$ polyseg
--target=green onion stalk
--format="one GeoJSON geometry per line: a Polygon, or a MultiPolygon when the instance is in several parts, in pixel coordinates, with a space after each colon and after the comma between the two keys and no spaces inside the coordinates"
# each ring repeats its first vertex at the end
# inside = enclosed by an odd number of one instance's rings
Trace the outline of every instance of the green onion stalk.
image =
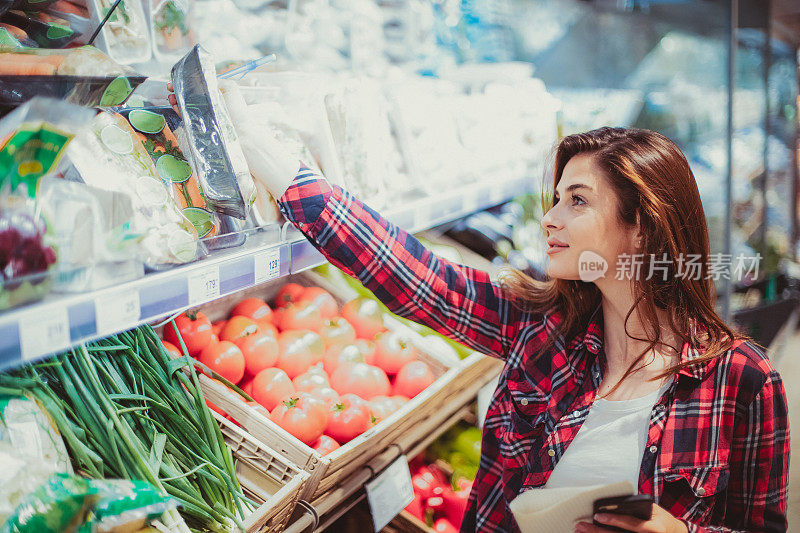
{"type": "MultiPolygon", "coordinates": [[[[180,514],[192,530],[224,533],[243,529],[243,520],[254,508],[254,503],[245,497],[239,484],[231,451],[225,444],[221,431],[207,406],[192,359],[187,355],[173,359],[150,326],[146,325],[85,345],[81,345],[48,361],[23,367],[13,374],[0,374],[0,393],[33,395],[54,419],[77,469],[92,478],[119,478],[145,480],[180,502],[180,514]]],[[[180,523],[177,517],[167,515],[164,522],[180,523]]],[[[184,354],[188,353],[181,338],[181,348],[184,354]]],[[[177,328],[173,322],[166,327],[177,328]]]]}

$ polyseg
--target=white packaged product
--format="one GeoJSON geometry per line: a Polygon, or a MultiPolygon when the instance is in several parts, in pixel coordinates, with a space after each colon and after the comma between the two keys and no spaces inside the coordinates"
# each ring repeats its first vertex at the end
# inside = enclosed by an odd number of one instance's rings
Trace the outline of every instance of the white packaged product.
{"type": "Polygon", "coordinates": [[[139,141],[127,120],[120,115],[104,112],[96,116],[91,127],[76,137],[67,150],[67,154],[83,182],[98,188],[127,194],[131,199],[135,208],[134,229],[143,235],[140,244],[141,259],[151,268],[172,264],[189,262],[197,258],[201,251],[195,227],[183,216],[170,196],[170,192],[160,178],[150,157],[139,141]]]}
{"type": "Polygon", "coordinates": [[[367,78],[358,78],[345,81],[324,98],[335,148],[343,173],[344,183],[348,190],[376,208],[384,207],[389,196],[397,194],[407,189],[407,180],[399,174],[398,164],[403,162],[391,131],[387,108],[379,83],[375,80],[367,78]]]}
{"type": "MultiPolygon", "coordinates": [[[[97,46],[116,61],[123,64],[142,63],[148,61],[151,55],[150,35],[141,0],[122,0],[103,27],[97,39],[97,46]]],[[[95,28],[99,25],[114,4],[114,0],[87,0],[92,22],[95,28]]]]}
{"type": "Polygon", "coordinates": [[[328,75],[293,72],[281,72],[279,73],[252,73],[245,77],[240,84],[240,89],[255,121],[262,125],[269,123],[276,124],[275,131],[284,130],[283,138],[291,138],[295,132],[313,157],[313,162],[301,155],[301,160],[308,165],[316,163],[330,182],[337,185],[343,185],[341,165],[334,145],[324,99],[326,88],[332,84],[332,77],[328,75]],[[274,111],[275,117],[268,116],[274,111]]]}

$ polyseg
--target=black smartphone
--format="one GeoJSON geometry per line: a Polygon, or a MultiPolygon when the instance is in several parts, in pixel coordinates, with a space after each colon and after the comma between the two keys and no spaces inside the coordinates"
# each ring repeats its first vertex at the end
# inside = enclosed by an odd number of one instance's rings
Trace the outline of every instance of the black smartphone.
{"type": "MultiPolygon", "coordinates": [[[[652,516],[652,508],[654,501],[652,495],[646,494],[633,495],[596,499],[593,504],[593,514],[601,513],[612,514],[621,514],[635,517],[642,520],[649,520],[652,516]]],[[[630,531],[618,527],[606,525],[593,521],[593,524],[614,531],[630,531]]]]}

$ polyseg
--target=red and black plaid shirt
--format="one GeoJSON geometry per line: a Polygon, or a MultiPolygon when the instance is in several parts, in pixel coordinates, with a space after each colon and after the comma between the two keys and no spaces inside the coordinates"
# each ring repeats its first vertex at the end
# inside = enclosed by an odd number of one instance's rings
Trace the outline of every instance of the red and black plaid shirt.
{"type": "MultiPolygon", "coordinates": [[[[488,411],[483,431],[481,462],[461,531],[502,532],[519,530],[507,504],[523,491],[543,486],[585,420],[602,378],[602,310],[599,306],[588,320],[586,331],[572,340],[560,339],[549,353],[534,362],[533,357],[561,319],[560,314],[540,315],[519,311],[486,273],[441,259],[422,246],[417,239],[392,224],[348,193],[303,168],[280,200],[281,210],[333,264],[358,279],[395,313],[430,327],[478,351],[503,359],[506,363],[488,411]]],[[[722,356],[710,362],[683,369],[652,410],[648,436],[640,471],[639,492],[652,494],[657,503],[685,522],[691,532],[730,531],[785,531],[789,438],[786,400],[781,378],[762,351],[749,342],[740,342],[722,356]]],[[[688,343],[683,346],[682,361],[693,360],[701,352],[688,343]]]]}

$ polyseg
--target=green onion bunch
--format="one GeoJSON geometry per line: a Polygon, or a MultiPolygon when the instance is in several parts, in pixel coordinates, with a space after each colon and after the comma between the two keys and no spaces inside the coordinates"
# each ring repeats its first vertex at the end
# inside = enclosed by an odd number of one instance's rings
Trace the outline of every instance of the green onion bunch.
{"type": "Polygon", "coordinates": [[[245,513],[252,510],[253,504],[244,497],[237,479],[231,450],[225,445],[220,429],[206,404],[194,366],[188,356],[172,359],[151,327],[146,325],[87,345],[81,345],[49,360],[22,368],[12,375],[0,373],[0,394],[32,394],[52,416],[67,446],[76,469],[92,478],[119,478],[145,480],[180,502],[180,513],[193,530],[225,532],[241,529],[245,513]]]}

